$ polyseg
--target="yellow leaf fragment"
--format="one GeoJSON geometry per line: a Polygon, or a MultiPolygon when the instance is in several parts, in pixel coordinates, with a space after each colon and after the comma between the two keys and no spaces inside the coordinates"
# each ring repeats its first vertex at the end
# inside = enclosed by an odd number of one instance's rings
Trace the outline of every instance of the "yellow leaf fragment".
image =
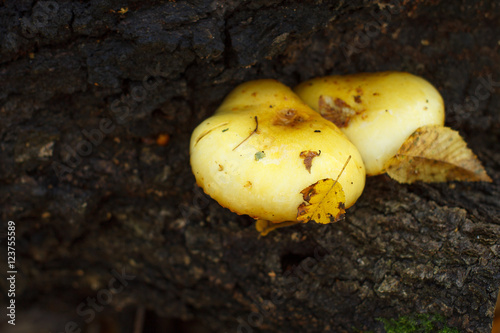
{"type": "Polygon", "coordinates": [[[305,202],[298,206],[297,220],[301,222],[306,223],[312,220],[318,223],[327,224],[339,220],[345,212],[345,195],[341,184],[337,181],[330,178],[326,178],[315,183],[305,188],[301,193],[305,202]]]}
{"type": "Polygon", "coordinates": [[[291,226],[299,223],[301,222],[295,221],[288,221],[279,223],[275,223],[267,220],[260,219],[256,221],[256,229],[260,234],[261,236],[265,236],[272,231],[279,228],[291,226]]]}
{"type": "Polygon", "coordinates": [[[385,167],[389,176],[401,183],[412,183],[416,181],[431,182],[460,181],[483,181],[490,182],[492,181],[479,161],[474,153],[468,148],[466,143],[458,132],[446,127],[435,125],[419,127],[402,145],[395,156],[388,160],[385,167]]]}

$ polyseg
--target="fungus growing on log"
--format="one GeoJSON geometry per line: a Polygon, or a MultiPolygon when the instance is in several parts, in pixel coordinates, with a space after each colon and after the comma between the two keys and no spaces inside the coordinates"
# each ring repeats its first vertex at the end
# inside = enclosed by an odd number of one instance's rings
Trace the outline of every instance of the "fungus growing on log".
{"type": "Polygon", "coordinates": [[[193,132],[190,145],[191,165],[198,185],[218,203],[236,213],[249,215],[256,219],[279,223],[287,221],[298,221],[299,208],[304,206],[303,191],[321,180],[335,179],[335,188],[344,192],[345,199],[332,205],[345,208],[352,206],[361,194],[365,183],[365,171],[361,156],[356,148],[334,124],[323,118],[309,107],[288,87],[275,80],[258,80],[244,83],[233,90],[222,103],[213,116],[202,122],[193,132]]]}
{"type": "Polygon", "coordinates": [[[445,113],[443,100],[439,92],[427,81],[417,76],[402,72],[379,72],[317,78],[302,83],[295,88],[296,93],[310,106],[324,117],[337,125],[357,148],[362,156],[366,169],[367,175],[372,176],[387,172],[393,178],[402,183],[411,183],[415,181],[438,182],[454,180],[477,181],[491,181],[481,164],[472,151],[466,147],[465,141],[455,132],[444,126],[445,113]]]}

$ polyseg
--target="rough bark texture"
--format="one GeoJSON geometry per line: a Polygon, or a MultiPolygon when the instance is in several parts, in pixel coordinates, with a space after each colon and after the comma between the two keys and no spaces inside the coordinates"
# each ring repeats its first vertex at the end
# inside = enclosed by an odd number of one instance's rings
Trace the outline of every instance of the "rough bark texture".
{"type": "Polygon", "coordinates": [[[77,321],[90,318],[74,313],[79,303],[108,287],[112,269],[135,276],[121,292],[114,295],[107,309],[121,309],[130,304],[143,304],[163,316],[202,320],[208,327],[224,332],[352,332],[358,330],[384,331],[378,319],[418,313],[444,315],[448,324],[464,332],[489,332],[500,282],[500,151],[500,9],[495,1],[393,1],[391,5],[381,1],[226,1],[26,1],[0,0],[0,202],[3,233],[9,220],[17,222],[17,300],[19,309],[59,301],[77,321]],[[291,86],[317,75],[400,69],[425,77],[440,90],[447,106],[447,125],[461,132],[495,182],[401,185],[384,176],[368,178],[364,194],[341,222],[330,225],[308,224],[282,229],[260,239],[250,218],[233,214],[197,190],[189,165],[188,146],[191,132],[201,120],[211,115],[222,98],[240,82],[260,78],[275,78],[291,86]],[[156,142],[160,134],[169,134],[169,143],[156,142]]]}

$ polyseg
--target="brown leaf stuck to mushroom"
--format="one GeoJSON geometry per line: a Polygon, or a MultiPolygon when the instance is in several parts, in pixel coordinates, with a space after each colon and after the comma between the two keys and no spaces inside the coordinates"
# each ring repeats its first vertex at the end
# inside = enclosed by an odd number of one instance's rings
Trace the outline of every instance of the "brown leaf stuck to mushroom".
{"type": "Polygon", "coordinates": [[[490,182],[492,181],[476,156],[467,146],[465,142],[458,132],[446,127],[438,126],[424,126],[417,129],[403,144],[395,156],[386,163],[386,171],[390,177],[401,183],[412,183],[416,181],[431,182],[460,181],[481,181],[490,182]]]}
{"type": "Polygon", "coordinates": [[[317,152],[309,150],[310,151],[302,151],[299,156],[305,160],[303,161],[306,169],[310,174],[311,172],[312,162],[313,158],[320,155],[321,153],[321,151],[317,152]]]}
{"type": "Polygon", "coordinates": [[[328,96],[321,95],[319,98],[318,107],[320,114],[326,119],[332,122],[340,128],[347,126],[350,120],[350,118],[356,115],[356,111],[348,104],[340,98],[335,98],[335,101],[332,97],[328,96]]]}

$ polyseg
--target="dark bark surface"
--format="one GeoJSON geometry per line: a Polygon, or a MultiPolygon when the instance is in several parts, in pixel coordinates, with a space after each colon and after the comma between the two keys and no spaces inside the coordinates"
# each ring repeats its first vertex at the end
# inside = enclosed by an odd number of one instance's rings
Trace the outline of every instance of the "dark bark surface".
{"type": "MultiPolygon", "coordinates": [[[[378,319],[420,313],[443,315],[448,324],[464,332],[489,332],[500,282],[500,150],[500,7],[493,1],[394,1],[390,4],[377,1],[226,1],[0,1],[0,200],[3,233],[9,220],[16,221],[17,281],[17,309],[60,301],[76,321],[90,318],[74,311],[81,302],[109,287],[113,271],[133,275],[121,292],[114,294],[108,309],[122,309],[128,305],[141,304],[163,316],[199,320],[220,332],[321,332],[384,331],[378,319]],[[308,224],[285,228],[260,239],[250,218],[233,214],[197,190],[189,165],[189,138],[195,126],[214,111],[218,104],[237,84],[256,78],[275,78],[291,86],[314,76],[397,69],[423,76],[439,89],[447,105],[447,125],[459,131],[485,166],[494,183],[400,184],[384,176],[368,178],[364,193],[342,222],[329,225],[308,224]],[[168,144],[157,144],[159,135],[169,136],[168,144]]],[[[9,299],[2,293],[2,305],[9,299]]]]}

